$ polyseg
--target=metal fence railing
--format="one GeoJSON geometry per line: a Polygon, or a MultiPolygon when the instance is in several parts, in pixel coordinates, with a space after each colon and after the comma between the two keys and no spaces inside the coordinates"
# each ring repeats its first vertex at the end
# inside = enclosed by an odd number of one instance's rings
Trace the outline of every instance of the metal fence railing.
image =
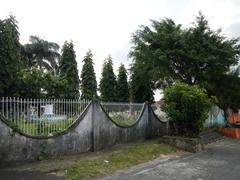
{"type": "Polygon", "coordinates": [[[144,106],[144,104],[142,103],[120,103],[106,102],[102,102],[101,104],[103,108],[110,118],[115,122],[120,125],[122,125],[127,126],[132,124],[137,120],[141,113],[144,106]]]}
{"type": "Polygon", "coordinates": [[[67,129],[79,117],[90,101],[82,99],[83,100],[75,99],[36,99],[24,98],[6,97],[2,97],[0,100],[0,113],[9,124],[9,125],[18,130],[26,134],[34,136],[51,136],[55,134],[63,131],[67,129]]]}

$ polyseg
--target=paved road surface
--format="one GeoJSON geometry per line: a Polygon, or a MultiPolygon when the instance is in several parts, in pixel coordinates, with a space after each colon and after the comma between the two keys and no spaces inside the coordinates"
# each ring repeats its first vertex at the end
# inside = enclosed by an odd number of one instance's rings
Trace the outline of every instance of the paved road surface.
{"type": "Polygon", "coordinates": [[[150,163],[146,163],[132,168],[125,172],[121,171],[116,173],[110,177],[106,177],[102,179],[109,180],[240,180],[240,140],[231,139],[225,138],[225,139],[207,146],[206,150],[200,153],[194,154],[186,154],[180,157],[173,156],[169,156],[164,158],[160,158],[150,163]]]}

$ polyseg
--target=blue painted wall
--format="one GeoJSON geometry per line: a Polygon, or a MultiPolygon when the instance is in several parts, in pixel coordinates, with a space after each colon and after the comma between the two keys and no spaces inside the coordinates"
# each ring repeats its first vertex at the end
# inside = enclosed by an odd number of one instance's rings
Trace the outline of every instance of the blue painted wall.
{"type": "Polygon", "coordinates": [[[206,119],[204,127],[206,128],[217,127],[221,127],[225,126],[226,123],[224,119],[224,113],[222,109],[221,109],[217,106],[213,106],[210,110],[210,112],[209,112],[207,120],[206,119]]]}

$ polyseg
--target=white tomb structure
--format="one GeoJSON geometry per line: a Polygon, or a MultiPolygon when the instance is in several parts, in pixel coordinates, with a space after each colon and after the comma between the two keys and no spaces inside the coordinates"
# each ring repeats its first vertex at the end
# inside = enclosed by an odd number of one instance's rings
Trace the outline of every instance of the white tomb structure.
{"type": "Polygon", "coordinates": [[[44,106],[40,106],[44,109],[43,115],[53,115],[53,104],[48,104],[44,106]]]}
{"type": "Polygon", "coordinates": [[[66,120],[67,118],[67,116],[65,115],[57,115],[53,113],[54,109],[53,104],[46,104],[45,106],[41,106],[41,108],[45,109],[43,111],[42,118],[44,119],[56,121],[57,120],[66,120]]]}

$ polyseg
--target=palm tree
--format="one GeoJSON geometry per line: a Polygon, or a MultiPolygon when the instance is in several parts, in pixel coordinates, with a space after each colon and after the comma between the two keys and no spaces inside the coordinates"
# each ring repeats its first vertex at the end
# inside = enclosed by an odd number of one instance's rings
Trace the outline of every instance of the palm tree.
{"type": "Polygon", "coordinates": [[[31,43],[23,45],[22,49],[22,53],[23,57],[27,60],[29,68],[30,67],[36,67],[41,69],[57,71],[56,70],[58,66],[58,62],[60,57],[59,51],[58,53],[60,47],[59,46],[58,44],[53,42],[49,42],[45,40],[41,39],[37,36],[30,36],[29,40],[31,43]]]}

